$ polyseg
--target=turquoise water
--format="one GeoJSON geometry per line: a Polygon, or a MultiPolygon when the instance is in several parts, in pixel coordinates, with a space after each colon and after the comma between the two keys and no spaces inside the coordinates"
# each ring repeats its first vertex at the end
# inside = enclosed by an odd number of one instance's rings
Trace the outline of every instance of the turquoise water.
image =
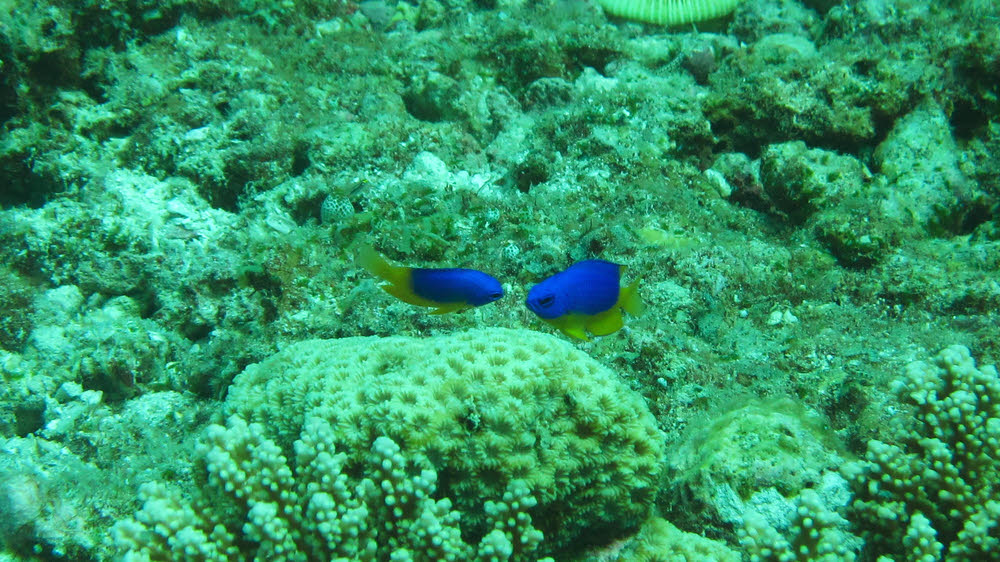
{"type": "Polygon", "coordinates": [[[200,0],[7,1],[0,14],[0,560],[212,559],[513,560],[1000,560],[1000,383],[994,369],[1000,350],[1000,7],[988,0],[745,0],[723,19],[669,28],[606,17],[595,3],[582,1],[200,0]],[[587,258],[623,264],[622,287],[638,279],[643,314],[623,313],[624,328],[584,342],[525,308],[530,287],[587,258]],[[503,299],[440,316],[387,295],[354,257],[368,244],[399,267],[480,269],[502,282],[503,299]]]}

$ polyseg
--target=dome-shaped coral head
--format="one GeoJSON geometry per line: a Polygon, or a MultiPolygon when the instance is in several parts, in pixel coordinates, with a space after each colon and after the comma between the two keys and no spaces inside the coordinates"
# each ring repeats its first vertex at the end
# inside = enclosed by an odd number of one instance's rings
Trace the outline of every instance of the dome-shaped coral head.
{"type": "Polygon", "coordinates": [[[579,339],[588,340],[587,332],[597,335],[605,335],[615,332],[624,325],[623,310],[635,315],[641,313],[642,305],[637,293],[638,279],[624,289],[620,288],[620,278],[625,266],[601,260],[588,260],[574,264],[563,271],[555,274],[539,283],[530,290],[525,305],[546,322],[556,327],[566,335],[579,339]]]}
{"type": "Polygon", "coordinates": [[[374,275],[387,282],[380,288],[399,299],[410,304],[436,309],[431,314],[442,314],[484,305],[499,299],[504,295],[500,282],[492,276],[477,270],[456,268],[443,268],[439,269],[403,267],[391,265],[371,247],[365,246],[358,252],[357,262],[374,275]]]}

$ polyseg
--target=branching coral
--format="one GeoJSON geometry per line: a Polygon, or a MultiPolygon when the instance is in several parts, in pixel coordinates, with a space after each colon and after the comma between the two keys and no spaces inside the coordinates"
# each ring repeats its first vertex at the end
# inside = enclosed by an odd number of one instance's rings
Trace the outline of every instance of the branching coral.
{"type": "Polygon", "coordinates": [[[349,471],[365,463],[364,454],[375,436],[388,436],[408,452],[430,458],[443,476],[439,488],[463,513],[463,525],[474,535],[486,534],[494,528],[481,509],[485,501],[504,496],[510,481],[523,480],[540,502],[534,509],[536,525],[545,535],[546,550],[576,549],[613,540],[638,527],[647,516],[657,489],[663,453],[662,436],[642,398],[621,382],[614,373],[568,343],[551,336],[526,330],[484,329],[426,338],[394,337],[363,337],[301,341],[246,369],[229,389],[225,407],[249,421],[267,424],[275,443],[290,454],[292,443],[309,417],[326,419],[334,429],[349,471]]]}
{"type": "Polygon", "coordinates": [[[913,407],[913,414],[899,434],[899,444],[870,441],[865,459],[845,466],[843,473],[854,485],[856,497],[851,518],[866,540],[870,555],[900,556],[907,560],[1000,560],[1000,423],[1000,379],[994,366],[977,367],[967,347],[953,346],[942,351],[930,362],[916,362],[909,365],[903,378],[895,382],[893,389],[901,401],[913,407]]]}
{"type": "Polygon", "coordinates": [[[850,549],[849,540],[840,528],[847,522],[839,514],[827,508],[814,490],[806,488],[798,497],[794,516],[786,538],[767,522],[765,518],[756,512],[750,512],[745,516],[743,528],[739,530],[740,542],[747,550],[751,562],[773,561],[778,562],[851,562],[857,557],[850,549]]]}
{"type": "Polygon", "coordinates": [[[534,529],[527,511],[536,504],[523,481],[510,482],[502,501],[487,503],[485,510],[494,527],[476,546],[464,543],[459,525],[460,514],[447,499],[433,499],[438,474],[430,467],[417,471],[414,466],[430,464],[424,459],[408,459],[391,439],[379,436],[372,446],[366,476],[355,480],[342,471],[346,455],[334,452],[334,432],[327,420],[309,417],[295,446],[295,469],[290,468],[280,448],[265,435],[264,427],[232,415],[227,426],[211,425],[200,448],[208,474],[208,492],[190,502],[160,483],[145,484],[140,491],[143,506],[133,519],[116,524],[112,536],[125,561],[160,560],[208,561],[239,560],[296,561],[314,560],[401,561],[437,561],[476,560],[487,562],[526,559],[542,540],[541,533],[534,529]]]}

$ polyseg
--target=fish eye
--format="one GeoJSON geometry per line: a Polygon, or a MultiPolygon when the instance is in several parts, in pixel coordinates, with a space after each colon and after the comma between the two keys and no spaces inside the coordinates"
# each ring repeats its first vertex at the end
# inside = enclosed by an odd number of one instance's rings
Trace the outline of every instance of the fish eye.
{"type": "Polygon", "coordinates": [[[538,300],[538,304],[543,307],[548,307],[552,305],[554,301],[554,295],[549,295],[538,300]]]}

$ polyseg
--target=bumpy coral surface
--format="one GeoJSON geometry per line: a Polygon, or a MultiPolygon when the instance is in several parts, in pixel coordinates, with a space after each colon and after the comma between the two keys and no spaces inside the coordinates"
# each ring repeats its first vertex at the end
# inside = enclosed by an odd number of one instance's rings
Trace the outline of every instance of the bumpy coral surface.
{"type": "MultiPolygon", "coordinates": [[[[523,479],[538,499],[537,520],[549,546],[584,545],[592,540],[612,536],[641,523],[653,501],[663,453],[662,436],[641,398],[620,382],[612,372],[567,343],[552,336],[521,330],[489,329],[424,339],[403,337],[312,340],[293,345],[237,376],[226,403],[231,412],[275,428],[278,443],[288,448],[308,415],[330,421],[349,456],[362,453],[375,435],[388,435],[406,450],[427,456],[441,473],[441,487],[463,512],[474,514],[473,506],[502,495],[509,482],[523,479]]],[[[470,514],[467,522],[481,531],[485,520],[470,514]]]]}
{"type": "Polygon", "coordinates": [[[977,367],[968,349],[961,346],[952,346],[942,351],[930,362],[913,362],[907,369],[905,377],[896,382],[894,389],[901,400],[913,407],[913,415],[900,431],[898,444],[870,440],[864,460],[846,465],[844,473],[855,482],[855,523],[867,540],[870,552],[905,556],[909,560],[999,560],[1000,555],[1000,379],[994,366],[977,367]]]}
{"type": "Polygon", "coordinates": [[[759,513],[749,512],[744,519],[744,526],[739,532],[741,544],[746,548],[751,562],[853,562],[857,555],[849,548],[850,538],[839,530],[846,522],[841,516],[826,507],[816,491],[808,489],[802,492],[796,501],[793,516],[788,529],[789,538],[782,537],[759,513]]]}
{"type": "Polygon", "coordinates": [[[335,451],[333,430],[325,420],[310,417],[296,443],[294,472],[278,446],[267,437],[265,427],[231,416],[226,427],[211,424],[200,447],[210,485],[195,495],[195,501],[186,500],[162,483],[146,483],[141,490],[142,508],[133,519],[124,520],[113,527],[113,539],[126,562],[157,560],[210,561],[248,560],[278,562],[325,560],[371,562],[388,560],[418,562],[460,561],[497,562],[526,559],[543,538],[532,526],[529,511],[536,503],[523,481],[512,481],[502,498],[485,503],[485,512],[494,529],[482,538],[477,548],[463,542],[459,523],[461,516],[447,499],[435,499],[437,473],[402,454],[397,444],[387,437],[376,438],[367,457],[363,478],[351,478],[342,471],[346,456],[335,451]]]}

